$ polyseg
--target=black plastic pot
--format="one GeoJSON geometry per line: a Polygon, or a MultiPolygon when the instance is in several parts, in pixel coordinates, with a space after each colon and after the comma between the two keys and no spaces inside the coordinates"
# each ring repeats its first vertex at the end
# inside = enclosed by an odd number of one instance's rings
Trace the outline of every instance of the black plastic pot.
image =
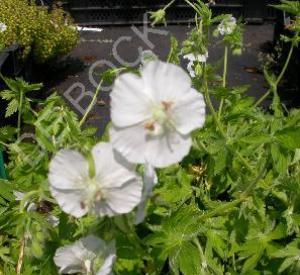
{"type": "MultiPolygon", "coordinates": [[[[76,22],[82,25],[117,25],[139,24],[143,23],[143,16],[147,11],[162,8],[169,3],[169,0],[92,0],[68,0],[68,5],[66,6],[74,18],[76,22]]],[[[211,7],[215,15],[226,13],[230,13],[237,17],[241,17],[245,18],[245,21],[251,23],[261,23],[265,20],[274,19],[275,15],[274,9],[267,5],[277,3],[277,0],[216,0],[216,5],[211,7]]],[[[179,23],[192,22],[194,19],[195,12],[184,0],[178,0],[168,9],[167,16],[168,23],[179,23]]]]}
{"type": "Polygon", "coordinates": [[[0,70],[3,75],[10,77],[18,76],[21,72],[25,63],[20,59],[21,51],[20,47],[16,44],[15,44],[11,46],[7,48],[6,48],[0,52],[0,70]]]}

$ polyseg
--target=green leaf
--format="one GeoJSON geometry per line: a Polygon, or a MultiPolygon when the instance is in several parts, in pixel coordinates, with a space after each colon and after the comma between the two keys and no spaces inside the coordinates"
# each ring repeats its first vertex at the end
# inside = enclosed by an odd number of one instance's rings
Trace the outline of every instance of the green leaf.
{"type": "Polygon", "coordinates": [[[227,245],[226,244],[222,238],[220,234],[222,234],[223,233],[223,237],[227,238],[226,237],[226,233],[225,235],[224,232],[219,232],[218,230],[208,230],[206,234],[207,238],[207,242],[209,242],[212,248],[219,256],[225,260],[226,258],[227,245]]]}
{"type": "Polygon", "coordinates": [[[9,182],[10,181],[0,179],[0,196],[6,200],[8,201],[12,201],[14,200],[13,191],[12,193],[13,189],[13,188],[9,182]]]}
{"type": "Polygon", "coordinates": [[[271,154],[273,161],[273,163],[275,170],[279,173],[287,174],[288,161],[286,156],[283,151],[278,145],[274,144],[272,144],[271,147],[271,154]]]}
{"type": "Polygon", "coordinates": [[[13,100],[9,102],[8,107],[7,105],[5,116],[6,118],[9,117],[18,111],[19,106],[19,102],[15,99],[13,99],[13,100]]]}
{"type": "Polygon", "coordinates": [[[300,148],[300,127],[289,127],[277,132],[275,135],[276,140],[283,146],[291,150],[296,150],[294,149],[300,148]]]}
{"type": "Polygon", "coordinates": [[[275,8],[292,14],[300,16],[300,2],[298,1],[291,1],[281,0],[281,4],[277,5],[271,5],[275,8]]]}
{"type": "Polygon", "coordinates": [[[242,138],[239,140],[245,143],[252,144],[254,144],[260,145],[271,142],[272,141],[272,137],[270,135],[261,133],[263,134],[252,134],[248,136],[242,138]]]}
{"type": "Polygon", "coordinates": [[[190,242],[187,242],[182,244],[179,251],[177,250],[174,251],[174,256],[171,256],[170,262],[171,261],[178,261],[178,265],[181,272],[185,275],[191,275],[200,274],[201,266],[201,260],[200,253],[196,246],[190,242]]]}
{"type": "Polygon", "coordinates": [[[170,42],[171,40],[171,45],[170,50],[167,61],[174,64],[179,64],[180,62],[179,56],[180,52],[178,40],[172,35],[171,34],[170,42]]]}
{"type": "Polygon", "coordinates": [[[167,257],[171,251],[175,248],[179,249],[182,243],[190,240],[194,238],[197,234],[203,230],[203,226],[198,220],[200,213],[196,207],[192,206],[184,206],[170,216],[170,217],[163,220],[160,230],[149,236],[147,240],[147,243],[154,246],[162,248],[162,256],[167,257]]]}
{"type": "Polygon", "coordinates": [[[9,90],[4,90],[0,92],[0,97],[3,99],[8,101],[14,98],[15,97],[15,93],[13,91],[9,90]]]}

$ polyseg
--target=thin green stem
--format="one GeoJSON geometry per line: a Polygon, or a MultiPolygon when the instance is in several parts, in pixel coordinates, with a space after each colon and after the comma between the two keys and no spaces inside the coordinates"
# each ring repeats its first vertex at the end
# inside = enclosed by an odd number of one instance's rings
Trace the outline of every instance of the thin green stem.
{"type": "Polygon", "coordinates": [[[23,272],[21,272],[22,270],[23,262],[24,258],[25,242],[25,238],[24,236],[21,240],[20,248],[19,252],[17,265],[16,270],[16,274],[19,275],[23,272]]]}
{"type": "Polygon", "coordinates": [[[93,98],[87,109],[87,110],[80,122],[79,124],[80,128],[85,122],[95,103],[99,94],[99,92],[100,92],[103,81],[103,80],[102,78],[97,88],[93,98]]]}
{"type": "Polygon", "coordinates": [[[18,115],[17,130],[17,135],[18,139],[20,137],[21,129],[21,119],[22,115],[23,103],[24,97],[24,93],[21,89],[20,94],[19,106],[18,115]]]}
{"type": "MultiPolygon", "coordinates": [[[[285,63],[275,83],[276,88],[282,79],[287,69],[291,59],[293,53],[294,47],[294,43],[292,43],[285,63]]],[[[257,101],[254,106],[256,107],[260,105],[273,91],[273,89],[271,88],[258,100],[257,101]]]]}
{"type": "Polygon", "coordinates": [[[176,0],[173,0],[169,2],[163,9],[164,11],[172,5],[176,0]]]}
{"type": "MultiPolygon", "coordinates": [[[[224,59],[223,76],[223,81],[222,85],[224,89],[225,88],[227,83],[227,78],[228,62],[228,47],[226,44],[224,51],[224,59]]],[[[224,99],[222,98],[220,103],[218,115],[219,119],[220,119],[222,112],[224,101],[224,99]]]]}
{"type": "Polygon", "coordinates": [[[209,94],[207,81],[206,74],[206,66],[204,66],[204,95],[209,109],[214,119],[217,126],[223,137],[226,137],[226,134],[223,129],[222,125],[221,125],[216,112],[211,101],[209,94]]]}
{"type": "Polygon", "coordinates": [[[288,56],[284,65],[280,74],[277,79],[275,83],[276,85],[277,87],[278,85],[282,79],[287,69],[290,62],[290,58],[291,59],[294,48],[294,44],[292,43],[288,56]]]}
{"type": "Polygon", "coordinates": [[[223,86],[225,89],[227,81],[227,76],[228,60],[228,47],[226,44],[224,51],[224,60],[223,75],[223,86]]]}
{"type": "Polygon", "coordinates": [[[192,3],[188,0],[183,0],[190,5],[197,13],[201,14],[200,10],[192,3]]]}
{"type": "Polygon", "coordinates": [[[235,153],[238,157],[240,160],[248,170],[249,171],[254,175],[256,175],[255,171],[253,169],[247,160],[241,155],[239,151],[235,151],[235,153]]]}
{"type": "Polygon", "coordinates": [[[256,185],[262,177],[264,173],[265,170],[264,167],[263,167],[256,178],[253,181],[253,182],[248,185],[248,186],[241,195],[241,198],[246,198],[255,187],[256,185]]]}
{"type": "Polygon", "coordinates": [[[258,100],[257,101],[254,106],[257,107],[258,106],[271,94],[272,90],[271,89],[267,89],[269,90],[258,100]]]}
{"type": "Polygon", "coordinates": [[[206,262],[205,256],[203,252],[203,250],[199,241],[197,237],[193,239],[193,241],[197,248],[200,254],[200,257],[202,262],[202,267],[205,266],[207,265],[203,264],[204,263],[206,262]]]}

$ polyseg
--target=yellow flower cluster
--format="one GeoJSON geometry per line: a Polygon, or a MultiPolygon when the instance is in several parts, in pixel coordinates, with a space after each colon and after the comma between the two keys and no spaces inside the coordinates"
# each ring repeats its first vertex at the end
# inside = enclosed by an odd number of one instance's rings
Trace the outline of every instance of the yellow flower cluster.
{"type": "Polygon", "coordinates": [[[37,6],[32,2],[30,3],[26,0],[1,0],[0,11],[0,22],[4,23],[7,27],[6,31],[0,34],[0,40],[2,44],[7,47],[14,43],[17,43],[21,46],[24,58],[32,52],[32,54],[36,63],[43,63],[57,57],[68,53],[76,45],[78,38],[78,33],[74,25],[70,16],[62,9],[58,7],[54,7],[51,11],[44,7],[37,6]]]}

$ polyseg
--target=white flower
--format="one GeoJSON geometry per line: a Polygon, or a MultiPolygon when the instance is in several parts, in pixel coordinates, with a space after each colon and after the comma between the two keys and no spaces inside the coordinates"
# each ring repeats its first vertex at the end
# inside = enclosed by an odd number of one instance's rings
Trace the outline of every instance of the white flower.
{"type": "Polygon", "coordinates": [[[73,244],[62,247],[58,249],[55,254],[54,259],[55,264],[59,267],[59,274],[72,274],[76,273],[85,274],[108,275],[111,274],[112,267],[114,262],[116,258],[115,246],[114,242],[107,243],[101,239],[94,236],[88,236],[80,239],[73,244]]]}
{"type": "Polygon", "coordinates": [[[7,28],[6,24],[0,22],[0,33],[4,32],[8,29],[7,28]]]}
{"type": "Polygon", "coordinates": [[[158,61],[153,61],[146,64],[141,71],[141,77],[130,73],[123,74],[116,79],[113,90],[111,94],[111,108],[112,126],[110,134],[113,146],[118,151],[129,161],[133,163],[148,163],[154,167],[165,167],[180,161],[188,154],[192,143],[190,133],[194,130],[203,126],[205,119],[205,104],[202,95],[191,87],[191,80],[187,73],[181,68],[173,64],[165,63],[158,61]]]}
{"type": "Polygon", "coordinates": [[[191,53],[183,56],[184,59],[188,59],[189,61],[188,66],[187,64],[187,69],[191,77],[195,77],[195,72],[193,68],[193,66],[196,61],[202,63],[206,63],[206,62],[208,58],[208,52],[206,52],[203,54],[195,55],[191,53]]]}
{"type": "Polygon", "coordinates": [[[138,205],[141,200],[142,186],[141,180],[133,170],[120,164],[121,158],[117,161],[117,157],[109,143],[98,143],[92,150],[92,158],[94,162],[95,170],[95,175],[92,179],[89,174],[89,162],[79,152],[71,150],[61,150],[53,159],[50,164],[49,179],[51,192],[64,212],[68,213],[76,217],[81,217],[89,212],[102,216],[112,216],[127,213],[134,209],[134,207],[138,205]]]}
{"type": "Polygon", "coordinates": [[[231,16],[231,17],[223,19],[221,23],[219,24],[217,28],[218,32],[222,35],[226,35],[231,34],[234,30],[237,24],[237,21],[235,17],[231,16]]]}

